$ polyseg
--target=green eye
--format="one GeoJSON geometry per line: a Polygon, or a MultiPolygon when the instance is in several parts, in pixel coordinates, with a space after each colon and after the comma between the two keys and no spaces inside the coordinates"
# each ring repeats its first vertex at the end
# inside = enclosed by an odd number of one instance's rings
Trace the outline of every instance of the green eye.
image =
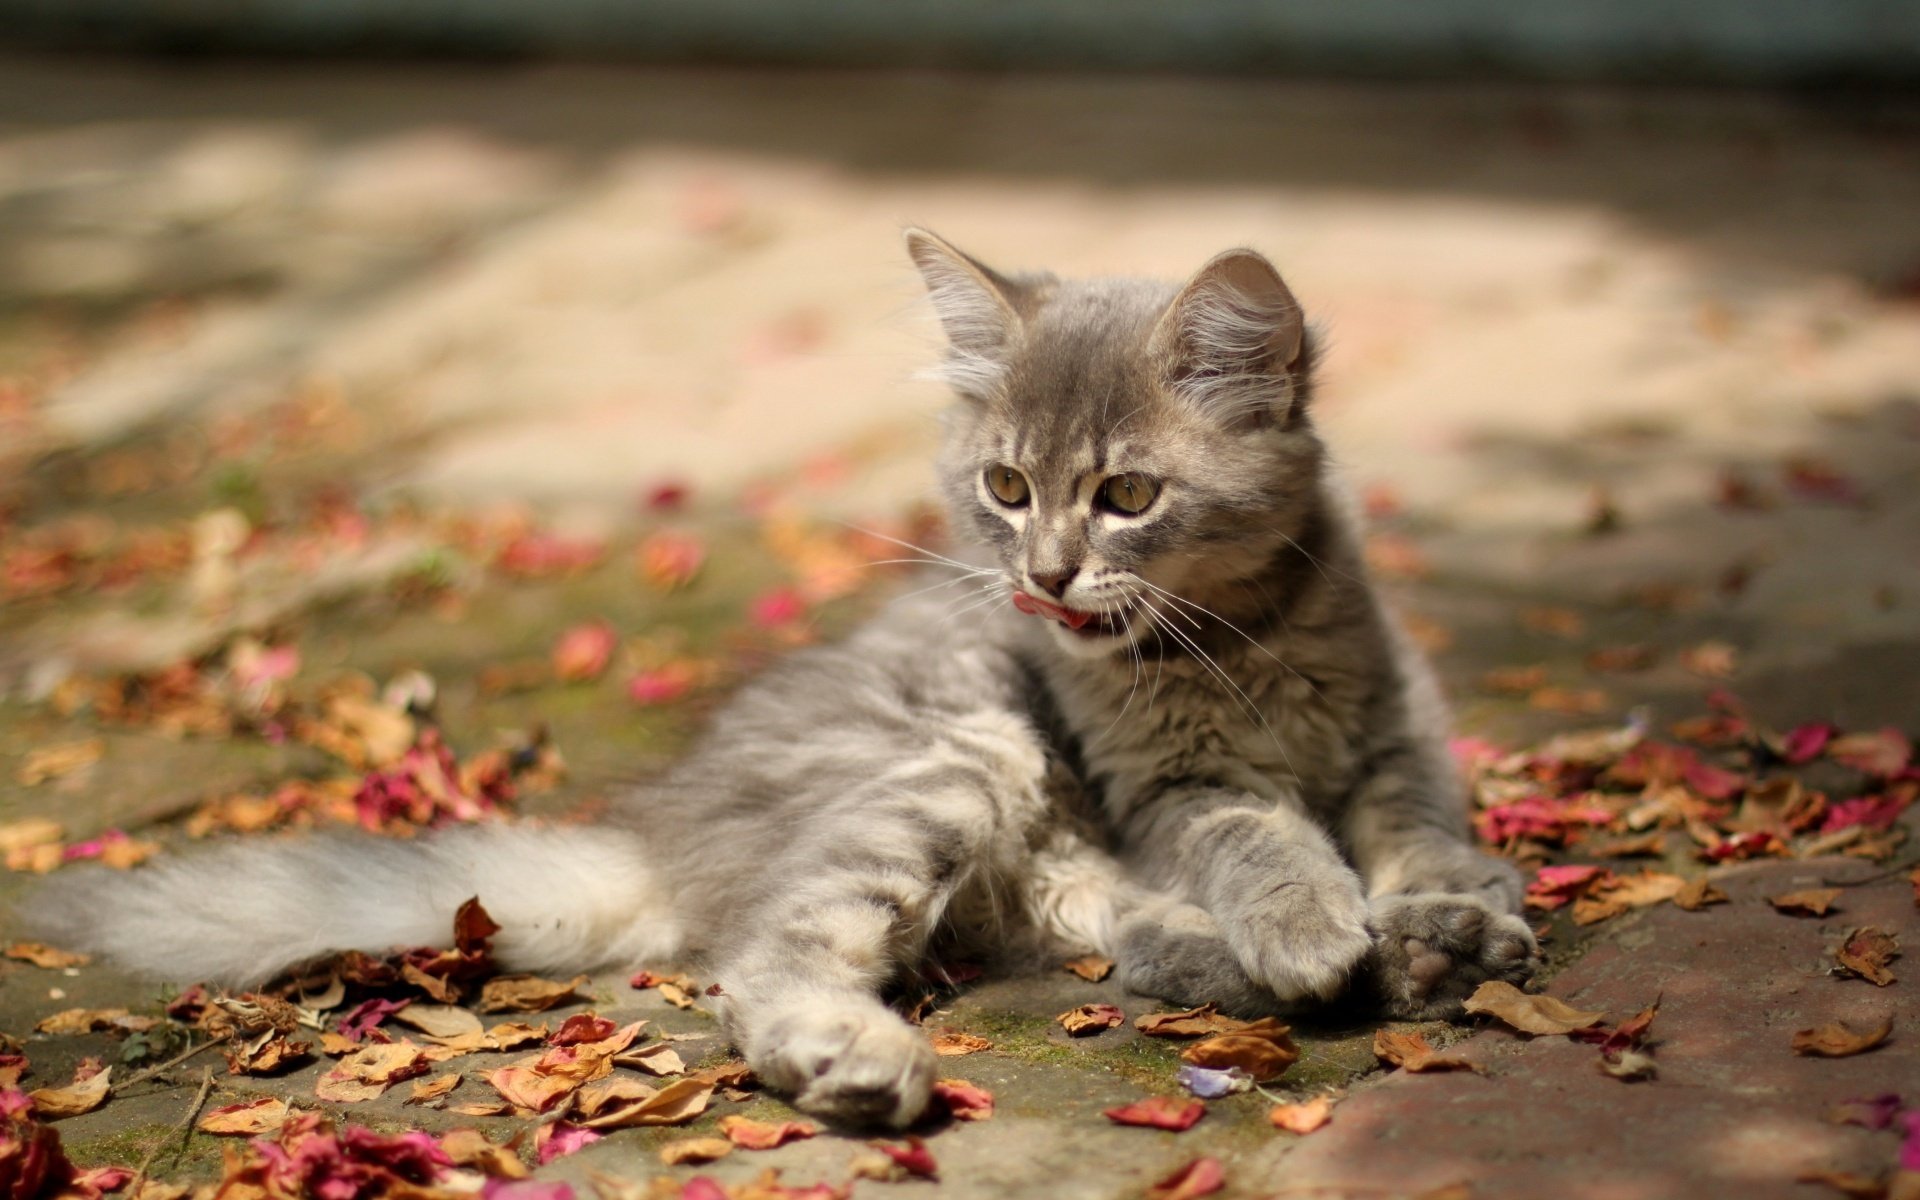
{"type": "Polygon", "coordinates": [[[985,478],[988,488],[999,501],[1011,507],[1025,506],[1030,496],[1029,486],[1024,476],[1012,467],[1001,464],[995,464],[986,469],[985,478]]]}
{"type": "Polygon", "coordinates": [[[1138,473],[1126,473],[1110,477],[1102,486],[1101,496],[1108,509],[1124,515],[1138,515],[1152,504],[1157,494],[1158,486],[1154,480],[1138,473]]]}

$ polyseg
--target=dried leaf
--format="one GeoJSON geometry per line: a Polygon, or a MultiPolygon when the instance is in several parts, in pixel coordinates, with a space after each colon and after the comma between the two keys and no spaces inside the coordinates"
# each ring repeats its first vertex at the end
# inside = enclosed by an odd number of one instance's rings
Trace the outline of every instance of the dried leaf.
{"type": "Polygon", "coordinates": [[[111,1086],[111,1067],[88,1074],[77,1072],[74,1081],[65,1087],[36,1089],[30,1093],[36,1115],[55,1120],[91,1112],[106,1103],[111,1086]]]}
{"type": "Polygon", "coordinates": [[[500,975],[485,982],[477,1006],[480,1012],[539,1012],[552,1008],[575,998],[579,989],[587,984],[588,976],[580,975],[566,981],[557,981],[526,974],[500,975]]]}
{"type": "Polygon", "coordinates": [[[1845,977],[1857,977],[1882,987],[1895,983],[1895,977],[1887,968],[1887,964],[1898,955],[1898,941],[1892,933],[1874,926],[1851,930],[1843,944],[1835,953],[1836,964],[1835,973],[1845,977]]]}
{"type": "Polygon", "coordinates": [[[1690,673],[1709,679],[1728,679],[1737,672],[1739,652],[1737,648],[1726,642],[1711,640],[1683,649],[1678,656],[1682,667],[1690,673]]]}
{"type": "Polygon", "coordinates": [[[1273,1018],[1264,1018],[1235,1032],[1219,1035],[1187,1047],[1181,1054],[1183,1061],[1204,1068],[1219,1070],[1237,1067],[1245,1071],[1257,1082],[1265,1082],[1281,1075],[1299,1058],[1299,1051],[1289,1036],[1290,1028],[1273,1018]]]}
{"type": "Polygon", "coordinates": [[[394,1011],[391,1015],[395,1021],[410,1026],[435,1039],[450,1039],[482,1033],[483,1027],[478,1017],[466,1009],[445,1005],[422,1004],[416,1002],[394,1011]]]}
{"type": "Polygon", "coordinates": [[[1103,1115],[1116,1124],[1156,1128],[1178,1132],[1192,1128],[1205,1114],[1206,1106],[1198,1100],[1183,1100],[1155,1095],[1133,1103],[1104,1110],[1103,1115]]]}
{"type": "Polygon", "coordinates": [[[1685,911],[1698,911],[1711,905],[1729,902],[1728,895],[1709,881],[1706,877],[1700,876],[1689,881],[1673,898],[1674,905],[1685,911]]]}
{"type": "Polygon", "coordinates": [[[75,1008],[61,1011],[40,1020],[34,1027],[37,1032],[58,1035],[72,1035],[115,1028],[117,1022],[129,1016],[129,1010],[121,1008],[91,1009],[75,1008]]]}
{"type": "Polygon", "coordinates": [[[84,965],[92,960],[85,954],[61,950],[41,943],[20,941],[10,944],[2,952],[6,958],[30,963],[35,966],[47,969],[62,969],[84,965]]]}
{"type": "Polygon", "coordinates": [[[1063,963],[1065,969],[1089,982],[1100,982],[1110,976],[1115,967],[1114,960],[1098,955],[1088,955],[1063,963]]]}
{"type": "Polygon", "coordinates": [[[1779,912],[1789,915],[1821,917],[1832,911],[1834,902],[1843,894],[1841,888],[1820,888],[1792,892],[1769,898],[1768,903],[1779,912]]]}
{"type": "Polygon", "coordinates": [[[605,671],[618,644],[618,636],[611,626],[602,621],[590,621],[570,628],[562,634],[553,647],[550,658],[555,677],[564,682],[585,682],[599,678],[605,671]]]}
{"type": "Polygon", "coordinates": [[[455,1165],[472,1168],[490,1177],[514,1179],[524,1178],[531,1172],[518,1156],[508,1147],[493,1143],[476,1129],[456,1129],[440,1137],[440,1148],[455,1165]]]}
{"type": "Polygon", "coordinates": [[[657,1077],[668,1077],[685,1074],[686,1064],[670,1044],[660,1043],[624,1052],[613,1059],[615,1065],[630,1067],[657,1077]]]}
{"type": "Polygon", "coordinates": [[[1671,899],[1684,889],[1686,882],[1680,876],[1647,870],[1631,876],[1617,877],[1604,881],[1574,903],[1573,917],[1576,924],[1584,926],[1614,917],[1633,908],[1651,906],[1671,899]]]}
{"type": "Polygon", "coordinates": [[[572,1154],[603,1137],[602,1133],[563,1120],[543,1123],[536,1128],[534,1139],[535,1158],[538,1165],[544,1166],[558,1158],[572,1154]]]}
{"type": "MultiPolygon", "coordinates": [[[[693,1120],[703,1113],[711,1100],[714,1085],[694,1077],[677,1080],[651,1095],[595,1105],[592,1118],[580,1123],[590,1128],[599,1129],[654,1125],[674,1125],[693,1120]]],[[[582,1104],[586,1105],[586,1097],[583,1091],[582,1104]]]]}
{"type": "Polygon", "coordinates": [[[368,1046],[343,1059],[317,1082],[315,1091],[319,1099],[345,1103],[363,1102],[378,1097],[394,1084],[427,1072],[429,1068],[420,1046],[403,1041],[398,1043],[368,1046]]]}
{"type": "Polygon", "coordinates": [[[1574,1030],[1590,1027],[1605,1017],[1605,1010],[1579,1010],[1552,996],[1528,994],[1508,982],[1494,980],[1483,983],[1465,1003],[1465,1012],[1493,1016],[1520,1032],[1545,1036],[1566,1034],[1574,1030]]]}
{"type": "Polygon", "coordinates": [[[1148,1194],[1151,1200],[1192,1200],[1218,1192],[1225,1186],[1225,1173],[1218,1159],[1202,1157],[1191,1161],[1152,1185],[1148,1194]]]}
{"type": "Polygon", "coordinates": [[[935,1053],[940,1056],[963,1056],[991,1049],[994,1044],[988,1039],[949,1028],[944,1028],[930,1038],[935,1053]]]}
{"type": "Polygon", "coordinates": [[[23,786],[30,787],[77,772],[98,762],[105,755],[106,743],[101,737],[43,746],[28,752],[16,772],[16,780],[23,786]]]}
{"type": "Polygon", "coordinates": [[[195,1126],[199,1131],[216,1136],[256,1136],[271,1133],[281,1128],[290,1117],[291,1111],[284,1099],[269,1097],[213,1109],[205,1113],[195,1126]]]}
{"type": "Polygon", "coordinates": [[[955,1120],[976,1121],[990,1119],[994,1110],[994,1098],[992,1093],[967,1081],[958,1079],[937,1079],[931,1089],[934,1103],[943,1107],[955,1120]]]}
{"type": "Polygon", "coordinates": [[[659,1156],[663,1164],[673,1166],[711,1162],[728,1155],[734,1148],[733,1143],[723,1137],[697,1137],[674,1140],[660,1147],[659,1156]]]}
{"type": "Polygon", "coordinates": [[[1270,1123],[1276,1128],[1301,1135],[1310,1134],[1330,1122],[1334,1101],[1332,1097],[1323,1095],[1303,1102],[1277,1105],[1269,1113],[1270,1123]]]}
{"type": "Polygon", "coordinates": [[[1381,1029],[1376,1032],[1373,1048],[1377,1058],[1390,1065],[1399,1067],[1411,1073],[1421,1073],[1456,1070],[1468,1070],[1484,1074],[1484,1068],[1460,1056],[1444,1054],[1438,1051],[1419,1033],[1381,1029]]]}
{"type": "Polygon", "coordinates": [[[455,1071],[427,1079],[418,1080],[413,1083],[406,1103],[418,1105],[430,1104],[447,1096],[462,1082],[462,1076],[455,1071]]]}
{"type": "Polygon", "coordinates": [[[1892,1017],[1888,1016],[1880,1019],[1878,1024],[1864,1031],[1857,1030],[1845,1022],[1837,1021],[1794,1032],[1791,1045],[1795,1053],[1805,1056],[1828,1057],[1848,1057],[1868,1051],[1886,1041],[1892,1030],[1892,1017]]]}
{"type": "Polygon", "coordinates": [[[926,1178],[937,1178],[938,1170],[937,1163],[921,1138],[908,1134],[905,1147],[882,1142],[871,1143],[874,1149],[885,1155],[910,1175],[926,1178]]]}
{"type": "Polygon", "coordinates": [[[1060,1015],[1055,1019],[1071,1037],[1089,1036],[1122,1025],[1125,1021],[1124,1012],[1114,1005],[1102,1003],[1085,1004],[1060,1015]]]}
{"type": "Polygon", "coordinates": [[[1195,1037],[1239,1031],[1251,1023],[1220,1015],[1211,1003],[1195,1008],[1173,1013],[1150,1014],[1136,1019],[1135,1028],[1145,1036],[1176,1038],[1195,1037]]]}
{"type": "Polygon", "coordinates": [[[807,1121],[762,1122],[739,1115],[728,1115],[720,1120],[720,1131],[733,1145],[745,1150],[767,1150],[776,1148],[790,1141],[811,1138],[819,1132],[819,1127],[807,1121]]]}

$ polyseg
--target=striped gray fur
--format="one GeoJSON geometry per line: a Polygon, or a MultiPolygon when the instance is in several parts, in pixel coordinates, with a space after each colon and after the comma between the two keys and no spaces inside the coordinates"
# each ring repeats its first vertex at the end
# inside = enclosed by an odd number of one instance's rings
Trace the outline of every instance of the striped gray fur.
{"type": "Polygon", "coordinates": [[[661,781],[633,792],[599,830],[497,828],[391,844],[337,837],[184,856],[127,875],[64,873],[34,907],[43,932],[159,976],[254,982],[324,949],[380,950],[437,936],[458,899],[476,893],[505,926],[499,944],[510,966],[538,969],[677,960],[700,965],[720,986],[714,1002],[755,1071],[813,1113],[848,1123],[908,1124],[926,1105],[935,1062],[926,1040],[881,1000],[936,955],[1018,962],[1070,952],[1107,952],[1137,992],[1248,1013],[1340,999],[1397,1017],[1450,1016],[1479,981],[1525,978],[1535,956],[1512,867],[1473,848],[1437,686],[1368,583],[1355,523],[1310,420],[1313,334],[1278,274],[1253,251],[1228,251],[1184,284],[999,275],[927,233],[907,237],[953,345],[946,375],[956,392],[939,469],[961,551],[843,644],[800,651],[740,691],[689,756],[661,781]],[[1119,474],[1158,489],[1135,514],[1101,499],[1119,474]],[[990,465],[1017,473],[1025,496],[1011,504],[988,486],[990,465]]]}

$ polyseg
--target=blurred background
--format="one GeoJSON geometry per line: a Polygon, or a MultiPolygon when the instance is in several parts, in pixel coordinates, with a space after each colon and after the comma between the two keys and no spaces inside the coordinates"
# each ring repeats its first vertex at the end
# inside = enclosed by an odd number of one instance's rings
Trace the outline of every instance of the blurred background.
{"type": "MultiPolygon", "coordinates": [[[[374,686],[416,671],[437,689],[451,729],[552,729],[582,794],[671,753],[703,706],[771,652],[856,620],[904,541],[939,544],[926,503],[940,394],[913,375],[939,352],[898,232],[921,222],[1001,267],[1179,276],[1236,242],[1271,254],[1330,335],[1319,415],[1374,522],[1373,560],[1449,678],[1469,729],[1508,736],[1620,717],[1639,703],[1692,712],[1717,687],[1793,719],[1920,723],[1920,536],[1914,476],[1920,423],[1920,6],[1890,0],[1527,4],[1498,0],[959,3],[955,0],[303,3],[298,0],[0,0],[0,750],[93,743],[102,680],[215,679],[256,689],[357,671],[374,686]],[[580,628],[587,658],[560,666],[554,647],[580,628]]],[[[300,772],[302,748],[267,738],[197,742],[151,714],[118,725],[58,803],[72,832],[167,817],[216,793],[300,772]]],[[[7,802],[43,806],[42,771],[7,802]]]]}

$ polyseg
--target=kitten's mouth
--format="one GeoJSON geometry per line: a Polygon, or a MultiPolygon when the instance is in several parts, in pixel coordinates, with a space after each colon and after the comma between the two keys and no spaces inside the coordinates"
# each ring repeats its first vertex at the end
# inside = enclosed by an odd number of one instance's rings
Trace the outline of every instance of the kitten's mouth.
{"type": "Polygon", "coordinates": [[[1126,627],[1124,619],[1118,614],[1077,610],[1054,604],[1023,591],[1015,590],[1012,595],[1012,603],[1016,610],[1024,614],[1042,616],[1059,623],[1077,636],[1090,640],[1103,637],[1117,637],[1124,633],[1126,627]]]}

